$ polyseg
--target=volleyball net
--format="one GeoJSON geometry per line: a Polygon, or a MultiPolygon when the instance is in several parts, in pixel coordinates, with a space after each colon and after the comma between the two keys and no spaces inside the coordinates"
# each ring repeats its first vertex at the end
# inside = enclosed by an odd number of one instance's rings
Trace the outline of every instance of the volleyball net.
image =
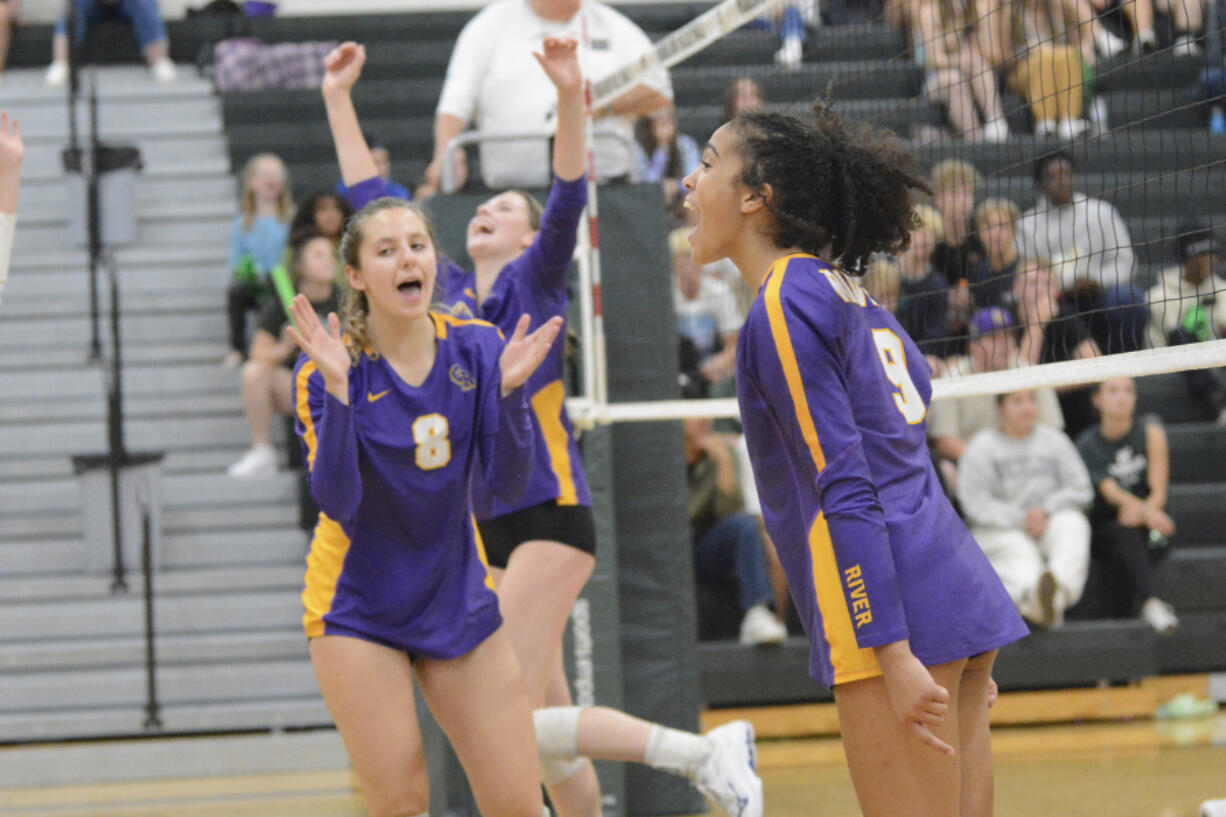
{"type": "MultiPolygon", "coordinates": [[[[843,116],[890,129],[901,138],[933,192],[916,198],[917,224],[906,251],[872,259],[860,280],[871,296],[894,313],[934,366],[934,400],[1046,387],[1061,389],[1113,377],[1195,370],[1207,373],[1187,395],[1207,421],[1226,408],[1226,392],[1215,369],[1226,365],[1226,308],[1215,310],[1226,291],[1219,264],[1219,232],[1226,224],[1226,124],[1223,120],[1223,0],[1127,0],[1119,5],[1088,0],[891,0],[880,7],[829,0],[724,0],[671,32],[653,32],[654,50],[606,77],[593,77],[589,96],[594,109],[621,95],[659,65],[671,69],[676,109],[641,119],[636,130],[650,180],[662,179],[661,218],[668,220],[683,400],[611,404],[603,378],[605,367],[598,230],[590,230],[579,253],[585,380],[571,408],[579,424],[737,415],[729,378],[734,336],[754,295],[728,261],[700,268],[689,259],[686,217],[675,182],[687,173],[686,136],[699,146],[738,109],[759,107],[807,117],[814,99],[829,97],[843,116]]],[[[593,182],[589,191],[598,214],[601,186],[593,182]]]]}

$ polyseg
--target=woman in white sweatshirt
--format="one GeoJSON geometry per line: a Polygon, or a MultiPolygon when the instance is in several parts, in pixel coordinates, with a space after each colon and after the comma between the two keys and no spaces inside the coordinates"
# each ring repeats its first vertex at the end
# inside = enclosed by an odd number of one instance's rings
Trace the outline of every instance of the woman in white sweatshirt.
{"type": "Polygon", "coordinates": [[[1072,441],[1061,432],[1037,422],[1037,405],[1033,390],[997,396],[1001,427],[980,432],[971,440],[960,463],[958,495],[967,523],[1024,617],[1045,628],[1062,624],[1064,611],[1080,599],[1086,580],[1089,562],[1091,529],[1084,511],[1094,496],[1087,470],[1072,441]]]}

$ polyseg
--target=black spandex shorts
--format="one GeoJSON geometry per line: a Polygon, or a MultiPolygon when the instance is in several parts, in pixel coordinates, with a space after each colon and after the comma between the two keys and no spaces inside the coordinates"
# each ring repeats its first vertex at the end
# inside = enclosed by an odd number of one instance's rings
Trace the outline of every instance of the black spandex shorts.
{"type": "Polygon", "coordinates": [[[556,541],[590,554],[595,554],[596,542],[594,521],[590,507],[575,505],[558,505],[554,499],[540,504],[477,523],[490,567],[505,568],[514,549],[524,542],[535,540],[556,541]]]}

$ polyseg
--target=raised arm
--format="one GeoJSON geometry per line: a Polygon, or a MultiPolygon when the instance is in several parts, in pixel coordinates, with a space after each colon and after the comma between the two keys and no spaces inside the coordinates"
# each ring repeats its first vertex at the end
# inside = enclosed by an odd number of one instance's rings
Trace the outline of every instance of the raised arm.
{"type": "Polygon", "coordinates": [[[24,149],[17,121],[9,120],[7,112],[0,112],[0,295],[2,295],[4,286],[8,276],[11,252],[15,231],[20,167],[23,157],[24,149]]]}
{"type": "Polygon", "coordinates": [[[354,517],[361,502],[362,490],[353,408],[349,396],[349,370],[352,362],[341,338],[339,321],[334,313],[330,315],[328,328],[323,327],[307,299],[299,293],[291,307],[291,314],[301,333],[291,325],[286,330],[308,357],[298,362],[295,372],[295,393],[296,429],[302,441],[312,495],[324,512],[335,521],[344,522],[354,517]]]}
{"type": "Polygon", "coordinates": [[[321,89],[343,182],[347,189],[351,205],[357,210],[372,200],[386,194],[386,187],[380,178],[373,157],[362,133],[351,95],[352,88],[359,78],[366,59],[365,47],[352,42],[346,42],[331,52],[325,59],[326,72],[321,89]]]}
{"type": "Polygon", "coordinates": [[[556,176],[563,181],[574,181],[584,175],[586,152],[584,142],[584,104],[582,90],[582,77],[577,56],[577,40],[549,37],[544,40],[542,53],[534,52],[534,56],[553,84],[557,92],[557,122],[553,153],[553,169],[556,176]]]}

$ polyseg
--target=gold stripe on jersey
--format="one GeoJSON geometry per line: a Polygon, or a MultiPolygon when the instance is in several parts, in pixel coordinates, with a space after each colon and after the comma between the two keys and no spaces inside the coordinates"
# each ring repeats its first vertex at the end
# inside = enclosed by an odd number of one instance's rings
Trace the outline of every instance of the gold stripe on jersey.
{"type": "Polygon", "coordinates": [[[490,570],[488,559],[478,525],[474,517],[470,514],[470,522],[479,559],[485,570],[485,577],[484,584],[492,591],[497,592],[497,588],[490,570]]]}
{"type": "MultiPolygon", "coordinates": [[[[880,674],[873,650],[860,648],[856,640],[850,614],[844,599],[832,542],[824,515],[819,511],[809,531],[809,546],[813,575],[813,588],[822,619],[824,636],[828,646],[836,683],[843,683],[880,674]]],[[[798,256],[793,255],[778,260],[772,265],[763,296],[772,337],[783,371],[797,422],[818,475],[824,469],[826,463],[809,406],[800,370],[781,302],[780,292],[789,260],[798,256]]]]}
{"type": "Polygon", "coordinates": [[[296,382],[296,410],[298,418],[303,426],[303,440],[307,448],[307,461],[308,469],[313,469],[317,446],[317,439],[314,421],[311,416],[308,398],[308,381],[312,374],[316,372],[317,368],[314,361],[309,360],[304,362],[297,375],[296,382]]]}
{"type": "Polygon", "coordinates": [[[447,314],[433,311],[429,313],[435,324],[437,337],[441,339],[446,339],[449,326],[481,325],[492,326],[494,325],[484,320],[473,318],[466,319],[447,314]]]}
{"type": "Polygon", "coordinates": [[[345,559],[351,544],[340,525],[321,512],[308,553],[302,600],[304,608],[303,625],[307,638],[325,635],[324,615],[330,612],[345,559]]]}
{"type": "Polygon", "coordinates": [[[561,413],[565,396],[562,381],[558,379],[548,384],[532,397],[531,402],[547,445],[551,468],[558,481],[559,489],[557,504],[564,506],[576,506],[578,502],[569,447],[569,435],[561,420],[561,413]]]}
{"type": "Polygon", "coordinates": [[[850,614],[843,598],[837,565],[827,523],[823,514],[819,512],[809,532],[809,546],[813,575],[813,584],[823,623],[835,685],[880,676],[882,672],[872,649],[859,647],[856,641],[850,614]]]}

